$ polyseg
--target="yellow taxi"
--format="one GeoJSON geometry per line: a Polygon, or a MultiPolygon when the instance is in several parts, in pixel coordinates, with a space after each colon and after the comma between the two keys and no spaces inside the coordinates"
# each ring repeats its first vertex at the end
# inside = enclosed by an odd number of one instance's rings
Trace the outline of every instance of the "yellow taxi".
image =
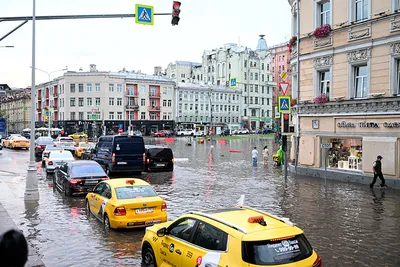
{"type": "Polygon", "coordinates": [[[79,158],[83,157],[82,156],[82,154],[86,149],[86,148],[91,146],[94,143],[84,142],[79,142],[78,146],[76,148],[75,146],[74,154],[79,158]]]}
{"type": "Polygon", "coordinates": [[[92,214],[103,223],[105,229],[131,228],[144,227],[167,221],[167,207],[166,203],[156,192],[151,185],[141,179],[131,178],[128,179],[122,178],[103,181],[96,185],[92,192],[87,194],[86,199],[86,209],[89,215],[92,214]]]}
{"type": "Polygon", "coordinates": [[[3,146],[9,148],[24,148],[29,149],[30,143],[30,141],[26,138],[20,135],[11,135],[10,137],[6,138],[3,142],[3,146]]]}
{"type": "Polygon", "coordinates": [[[225,209],[191,212],[173,221],[156,225],[146,228],[146,232],[142,242],[142,266],[149,267],[156,266],[160,267],[173,266],[177,267],[200,266],[216,267],[220,266],[251,267],[261,266],[288,267],[322,267],[321,257],[314,251],[301,229],[297,227],[287,219],[278,217],[262,211],[247,207],[235,207],[225,209]]]}
{"type": "Polygon", "coordinates": [[[88,135],[83,132],[79,133],[75,133],[67,136],[74,139],[87,138],[88,138],[88,135]]]}

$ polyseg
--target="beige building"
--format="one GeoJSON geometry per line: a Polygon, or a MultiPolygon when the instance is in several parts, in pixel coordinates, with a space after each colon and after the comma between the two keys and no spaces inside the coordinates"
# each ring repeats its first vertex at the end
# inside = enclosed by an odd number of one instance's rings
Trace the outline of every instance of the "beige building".
{"type": "MultiPolygon", "coordinates": [[[[310,174],[325,168],[332,173],[343,172],[357,176],[372,175],[372,164],[378,154],[383,156],[383,172],[386,177],[400,177],[400,23],[400,0],[301,0],[300,5],[300,93],[297,97],[295,85],[293,90],[298,103],[295,109],[300,127],[298,164],[304,172],[310,174]],[[327,24],[331,27],[321,26],[327,24]]],[[[296,70],[296,47],[292,47],[291,64],[294,86],[297,80],[296,70]]],[[[293,15],[293,34],[296,34],[296,9],[294,0],[289,0],[293,15]]],[[[292,146],[291,158],[296,159],[295,146],[292,146]]]]}
{"type": "Polygon", "coordinates": [[[19,133],[26,128],[30,128],[31,104],[30,89],[19,89],[7,91],[7,94],[0,99],[0,107],[1,113],[5,113],[5,117],[7,122],[7,128],[8,132],[12,132],[19,133]]]}

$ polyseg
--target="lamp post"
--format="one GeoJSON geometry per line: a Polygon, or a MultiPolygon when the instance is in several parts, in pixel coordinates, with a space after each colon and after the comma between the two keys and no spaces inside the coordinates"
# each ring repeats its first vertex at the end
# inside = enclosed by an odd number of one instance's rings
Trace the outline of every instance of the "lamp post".
{"type": "Polygon", "coordinates": [[[34,142],[32,142],[32,138],[34,138],[35,134],[35,114],[34,110],[35,104],[35,19],[36,21],[35,14],[35,0],[33,0],[33,5],[32,28],[32,74],[31,97],[31,132],[30,149],[29,147],[30,153],[30,159],[27,172],[26,185],[25,189],[24,196],[25,201],[35,201],[39,200],[38,180],[37,173],[37,168],[35,163],[34,146],[34,142]]]}
{"type": "MultiPolygon", "coordinates": [[[[37,70],[46,73],[48,76],[49,81],[48,86],[50,92],[51,84],[51,74],[55,73],[56,72],[68,70],[67,66],[66,68],[60,70],[56,70],[51,72],[50,73],[44,70],[38,68],[34,68],[37,70]]],[[[49,123],[48,130],[48,136],[51,137],[51,111],[50,106],[48,112],[49,112],[48,117],[48,125],[49,123]]],[[[34,67],[31,66],[32,70],[34,67]]]]}
{"type": "Polygon", "coordinates": [[[209,96],[210,110],[210,129],[211,129],[210,140],[212,141],[212,133],[213,135],[214,134],[213,125],[213,116],[212,99],[212,88],[210,85],[208,95],[209,96]]]}

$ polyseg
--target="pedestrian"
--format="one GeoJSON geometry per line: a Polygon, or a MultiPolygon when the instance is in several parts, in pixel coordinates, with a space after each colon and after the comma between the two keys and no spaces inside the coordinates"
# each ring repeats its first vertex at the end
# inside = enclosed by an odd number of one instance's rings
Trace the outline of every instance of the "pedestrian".
{"type": "Polygon", "coordinates": [[[279,151],[278,149],[277,153],[279,157],[279,161],[278,166],[282,166],[280,165],[284,164],[284,153],[285,153],[282,148],[282,146],[280,146],[279,151]]]}
{"type": "Polygon", "coordinates": [[[4,233],[0,238],[0,267],[22,267],[26,264],[28,257],[28,247],[27,242],[24,236],[20,231],[12,229],[4,233]]]}
{"type": "Polygon", "coordinates": [[[268,163],[269,151],[267,146],[265,146],[263,150],[263,154],[264,164],[267,164],[268,163]]]}
{"type": "Polygon", "coordinates": [[[375,183],[376,183],[377,178],[379,177],[381,181],[381,188],[387,187],[385,183],[385,180],[383,176],[382,169],[382,164],[381,160],[384,158],[380,155],[379,156],[378,154],[377,159],[373,164],[373,167],[374,175],[372,183],[370,184],[370,188],[373,188],[375,183]]]}
{"type": "Polygon", "coordinates": [[[258,152],[256,147],[254,147],[252,151],[252,160],[253,166],[257,165],[257,162],[258,152]]]}

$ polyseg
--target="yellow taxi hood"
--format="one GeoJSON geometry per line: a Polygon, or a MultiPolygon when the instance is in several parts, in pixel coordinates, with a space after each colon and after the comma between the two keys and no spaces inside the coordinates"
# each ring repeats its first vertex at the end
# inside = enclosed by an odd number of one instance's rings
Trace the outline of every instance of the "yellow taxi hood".
{"type": "Polygon", "coordinates": [[[269,228],[268,230],[268,226],[269,225],[265,226],[265,230],[253,232],[243,235],[242,240],[243,241],[261,241],[288,237],[295,236],[301,234],[303,234],[303,231],[299,228],[295,226],[289,226],[289,225],[278,228],[269,228]]]}

